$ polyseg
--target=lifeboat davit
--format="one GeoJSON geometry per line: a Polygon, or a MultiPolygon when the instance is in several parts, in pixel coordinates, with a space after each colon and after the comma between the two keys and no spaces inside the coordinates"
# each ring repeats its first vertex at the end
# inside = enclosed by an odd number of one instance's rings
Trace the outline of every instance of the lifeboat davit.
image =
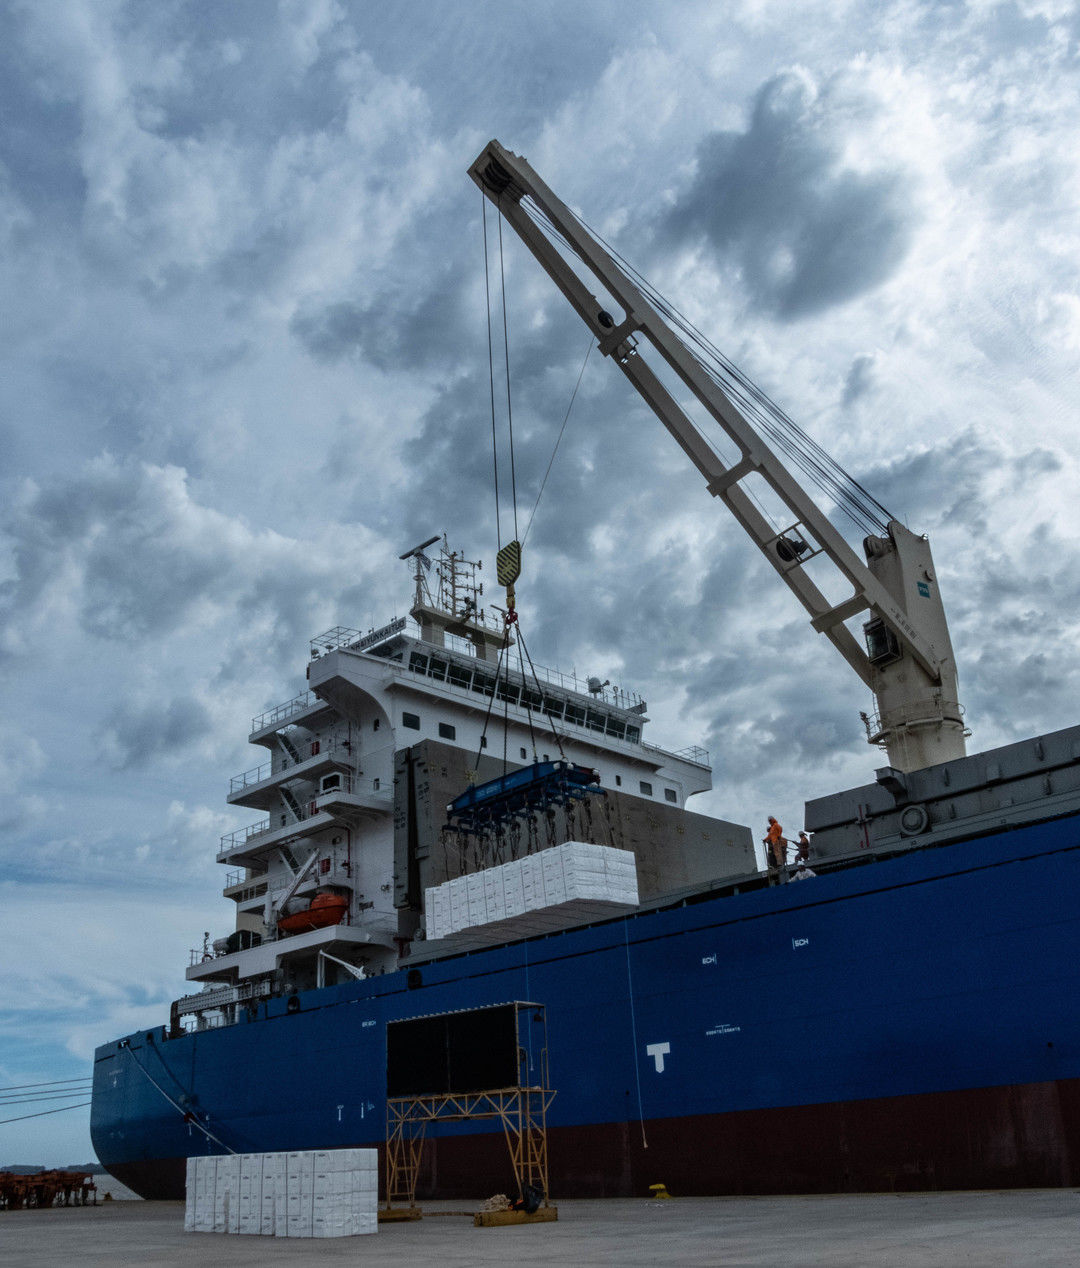
{"type": "Polygon", "coordinates": [[[314,896],[308,908],[279,918],[277,927],[281,933],[292,934],[333,926],[340,923],[346,915],[348,908],[348,899],[343,895],[331,893],[321,893],[314,896]]]}

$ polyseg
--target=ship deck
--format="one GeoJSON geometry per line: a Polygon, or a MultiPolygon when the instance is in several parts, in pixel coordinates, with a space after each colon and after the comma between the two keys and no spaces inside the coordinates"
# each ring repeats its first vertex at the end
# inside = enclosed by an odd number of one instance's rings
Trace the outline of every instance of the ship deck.
{"type": "Polygon", "coordinates": [[[1074,1262],[1080,1193],[1059,1189],[809,1197],[558,1200],[559,1222],[509,1228],[478,1228],[457,1212],[476,1209],[481,1202],[426,1202],[424,1220],[381,1226],[377,1234],[361,1238],[308,1240],[184,1233],[182,1202],[116,1202],[93,1207],[0,1213],[7,1261],[27,1268],[77,1262],[87,1268],[153,1264],[166,1268],[206,1263],[209,1254],[220,1264],[318,1264],[362,1261],[371,1268],[423,1265],[505,1264],[509,1256],[532,1264],[709,1265],[814,1265],[861,1268],[870,1263],[903,1264],[908,1268],[973,1263],[985,1268],[1023,1263],[1031,1268],[1074,1262]]]}

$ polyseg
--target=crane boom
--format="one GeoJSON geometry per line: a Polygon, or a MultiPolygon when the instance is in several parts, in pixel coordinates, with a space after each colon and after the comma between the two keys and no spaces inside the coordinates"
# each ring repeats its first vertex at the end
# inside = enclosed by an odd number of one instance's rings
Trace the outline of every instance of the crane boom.
{"type": "Polygon", "coordinates": [[[928,542],[891,519],[885,536],[867,537],[862,560],[766,442],[749,417],[715,379],[635,281],[523,159],[492,140],[470,166],[469,175],[510,224],[596,338],[601,352],[612,358],[704,477],[708,491],[724,502],[810,615],[812,627],[827,637],[875,696],[878,717],[868,727],[868,740],[886,748],[891,766],[906,772],[965,755],[964,723],[958,699],[955,663],[928,542]],[[739,449],[739,457],[730,465],[722,460],[640,352],[644,338],[739,449]],[[828,601],[804,567],[818,555],[828,558],[851,590],[838,604],[828,601]],[[622,309],[621,316],[606,311],[539,222],[541,216],[557,232],[578,262],[587,268],[622,309]],[[751,475],[760,476],[785,506],[791,522],[779,533],[746,490],[751,475]],[[865,612],[865,647],[845,624],[865,612]]]}

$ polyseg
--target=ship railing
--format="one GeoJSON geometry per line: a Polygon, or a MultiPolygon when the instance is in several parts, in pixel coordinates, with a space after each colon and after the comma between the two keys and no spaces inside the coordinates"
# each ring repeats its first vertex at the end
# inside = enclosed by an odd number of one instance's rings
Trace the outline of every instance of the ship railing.
{"type": "Polygon", "coordinates": [[[671,758],[688,761],[706,767],[710,766],[710,753],[708,749],[697,745],[690,745],[678,750],[668,750],[655,745],[645,744],[643,748],[671,758]]]}
{"type": "Polygon", "coordinates": [[[219,854],[243,847],[256,839],[304,821],[321,812],[343,795],[352,795],[391,804],[393,797],[392,782],[378,778],[343,776],[339,785],[317,793],[300,807],[300,814],[294,818],[283,817],[285,822],[265,818],[221,837],[219,854]]]}
{"type": "Polygon", "coordinates": [[[220,848],[221,852],[239,848],[255,837],[263,835],[271,830],[271,821],[268,817],[263,819],[238,830],[222,835],[220,839],[220,848]]]}
{"type": "Polygon", "coordinates": [[[296,770],[309,764],[316,764],[330,760],[347,764],[351,763],[353,756],[352,750],[343,744],[327,746],[319,752],[302,758],[298,762],[283,757],[280,766],[275,770],[272,762],[268,762],[230,778],[229,796],[233,796],[244,789],[268,780],[277,775],[281,775],[291,770],[296,770]]]}
{"type": "Polygon", "coordinates": [[[531,665],[526,672],[527,679],[532,677],[533,668],[540,679],[569,691],[596,699],[617,708],[630,712],[644,712],[645,702],[639,693],[605,682],[601,686],[599,690],[590,690],[588,678],[580,678],[573,672],[568,673],[554,668],[541,665],[531,665]]]}
{"type": "Polygon", "coordinates": [[[385,625],[378,629],[372,628],[365,632],[349,627],[337,626],[309,640],[312,658],[344,648],[349,650],[366,651],[379,645],[405,630],[408,624],[408,618],[394,616],[385,625]]]}
{"type": "Polygon", "coordinates": [[[229,794],[233,795],[247,787],[261,782],[271,777],[273,770],[272,763],[268,762],[230,778],[229,794]]]}
{"type": "Polygon", "coordinates": [[[279,725],[290,718],[320,703],[319,699],[312,691],[308,690],[293,698],[268,710],[252,719],[251,730],[252,734],[272,726],[279,725]]]}
{"type": "Polygon", "coordinates": [[[247,874],[246,869],[229,870],[226,874],[225,884],[224,888],[228,889],[246,879],[247,874]]]}
{"type": "Polygon", "coordinates": [[[339,785],[320,792],[312,799],[310,813],[317,813],[322,803],[333,801],[336,796],[343,794],[361,796],[382,801],[391,801],[393,797],[392,781],[380,777],[352,776],[343,774],[339,785]]]}
{"type": "MultiPolygon", "coordinates": [[[[966,709],[958,701],[937,699],[932,703],[920,700],[890,708],[887,719],[879,711],[859,713],[866,731],[868,743],[885,748],[889,732],[899,727],[915,729],[924,726],[936,726],[944,719],[962,724],[966,709]]],[[[965,737],[970,736],[970,731],[965,725],[964,732],[965,737]]]]}
{"type": "MultiPolygon", "coordinates": [[[[531,664],[525,672],[526,680],[532,679],[534,669],[538,679],[580,695],[590,696],[616,708],[631,712],[644,713],[646,705],[640,694],[605,681],[597,690],[589,690],[589,677],[581,678],[573,671],[567,672],[539,664],[531,664]]],[[[445,631],[443,635],[443,649],[480,661],[474,644],[466,637],[445,631]]],[[[338,627],[311,643],[327,650],[331,644],[339,646],[352,646],[355,640],[348,636],[358,636],[358,631],[338,627]],[[335,636],[342,640],[334,644],[335,636]]],[[[409,637],[430,647],[423,637],[419,623],[410,617],[401,619],[404,633],[409,637]]],[[[501,623],[484,622],[487,628],[502,630],[501,623]]]]}

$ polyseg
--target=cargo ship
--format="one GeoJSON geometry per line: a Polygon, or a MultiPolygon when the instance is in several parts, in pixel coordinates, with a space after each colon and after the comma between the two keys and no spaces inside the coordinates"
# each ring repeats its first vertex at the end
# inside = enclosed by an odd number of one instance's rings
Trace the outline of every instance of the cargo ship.
{"type": "MultiPolygon", "coordinates": [[[[386,1040],[397,1024],[497,1008],[543,1012],[549,1182],[553,1196],[643,1195],[657,1181],[682,1194],[818,1192],[1071,1185],[1080,1179],[1080,1026],[1069,954],[1080,931],[1073,891],[1080,876],[1080,726],[969,756],[947,626],[928,546],[859,492],[850,501],[871,524],[860,560],[776,455],[789,421],[619,262],[519,158],[492,141],[471,167],[472,178],[533,253],[743,527],[878,702],[866,736],[887,758],[868,784],[807,802],[809,846],[759,859],[751,828],[687,808],[713,781],[707,752],[697,747],[669,750],[646,742],[647,704],[631,690],[534,666],[512,619],[514,574],[498,566],[507,606],[488,611],[477,565],[435,538],[404,554],[415,585],[409,614],[367,631],[338,627],[311,641],[306,690],[252,720],[249,737],[265,760],[231,779],[228,800],[263,817],[219,842],[235,928],[196,949],[168,1023],[100,1046],[95,1056],[91,1135],[104,1167],[144,1197],[180,1197],[189,1155],[385,1146],[388,1090],[400,1081],[403,1046],[386,1040]],[[568,847],[587,842],[632,858],[636,902],[579,907],[535,897],[528,911],[501,906],[494,940],[482,883],[451,934],[431,916],[441,887],[568,847]],[[705,442],[643,354],[651,349],[739,447],[732,461],[705,442]],[[827,600],[811,575],[813,563],[831,565],[853,593],[827,600]],[[768,517],[747,490],[762,479],[784,512],[768,517]],[[571,272],[570,258],[601,279],[603,303],[571,272]]],[[[505,1191],[508,1181],[504,1135],[488,1121],[442,1123],[422,1151],[417,1191],[450,1197],[505,1191]]]]}

